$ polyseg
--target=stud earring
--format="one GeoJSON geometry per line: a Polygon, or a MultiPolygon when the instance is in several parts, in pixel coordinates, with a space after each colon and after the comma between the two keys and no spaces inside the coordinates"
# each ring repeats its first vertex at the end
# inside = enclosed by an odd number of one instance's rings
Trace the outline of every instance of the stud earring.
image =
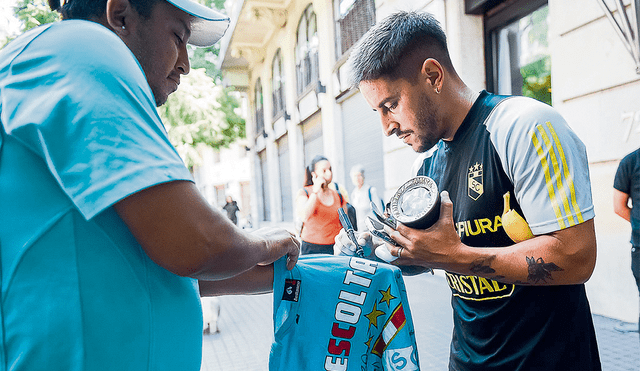
{"type": "Polygon", "coordinates": [[[436,87],[435,90],[436,94],[439,94],[440,92],[440,88],[436,87]]]}
{"type": "Polygon", "coordinates": [[[125,30],[125,25],[122,25],[121,28],[123,30],[125,30]]]}

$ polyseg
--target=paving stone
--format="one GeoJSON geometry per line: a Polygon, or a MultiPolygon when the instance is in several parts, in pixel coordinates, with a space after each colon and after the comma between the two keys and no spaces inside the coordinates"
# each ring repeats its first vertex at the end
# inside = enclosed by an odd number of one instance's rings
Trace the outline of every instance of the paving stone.
{"type": "MultiPolygon", "coordinates": [[[[272,318],[272,294],[255,295],[225,296],[220,297],[221,311],[219,322],[220,333],[204,335],[202,371],[268,371],[268,362],[269,352],[273,337],[272,318]]],[[[436,273],[436,275],[424,274],[405,278],[418,346],[420,363],[423,370],[440,371],[447,371],[452,325],[452,311],[450,305],[450,291],[443,276],[436,273]]],[[[616,329],[629,327],[619,321],[602,316],[593,315],[603,371],[640,371],[640,340],[638,332],[623,332],[616,329]]]]}

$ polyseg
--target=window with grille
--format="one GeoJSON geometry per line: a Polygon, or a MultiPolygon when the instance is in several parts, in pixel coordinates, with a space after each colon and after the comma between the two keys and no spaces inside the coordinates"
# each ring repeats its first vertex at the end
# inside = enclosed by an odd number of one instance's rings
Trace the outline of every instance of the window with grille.
{"type": "Polygon", "coordinates": [[[335,0],[335,4],[337,45],[336,46],[338,59],[344,55],[366,32],[369,28],[375,24],[375,7],[374,0],[335,0]]]}
{"type": "Polygon", "coordinates": [[[316,15],[313,9],[313,5],[309,5],[305,10],[302,15],[298,26],[295,53],[296,62],[297,92],[298,96],[302,95],[310,88],[316,86],[319,77],[318,37],[316,15]]]}
{"type": "Polygon", "coordinates": [[[281,54],[281,50],[279,48],[275,55],[273,60],[272,71],[272,90],[273,112],[273,118],[277,118],[283,115],[285,109],[284,88],[284,78],[281,54]]]}
{"type": "Polygon", "coordinates": [[[257,79],[255,86],[254,94],[255,100],[255,126],[256,128],[255,135],[258,136],[264,133],[264,114],[263,101],[262,84],[260,79],[257,79]]]}

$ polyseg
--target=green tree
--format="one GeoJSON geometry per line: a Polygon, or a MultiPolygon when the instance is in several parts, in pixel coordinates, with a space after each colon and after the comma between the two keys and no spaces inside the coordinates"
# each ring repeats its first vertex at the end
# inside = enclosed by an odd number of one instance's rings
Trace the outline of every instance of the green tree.
{"type": "Polygon", "coordinates": [[[551,73],[551,59],[548,50],[548,6],[544,6],[523,19],[524,25],[523,32],[527,32],[529,45],[535,46],[538,52],[534,55],[530,57],[528,63],[520,68],[523,80],[522,91],[522,95],[534,98],[550,105],[552,104],[551,73]]]}
{"type": "Polygon", "coordinates": [[[170,139],[189,168],[200,164],[201,158],[198,150],[199,146],[207,146],[218,149],[228,146],[238,138],[244,136],[245,128],[245,122],[236,112],[238,108],[237,100],[224,88],[215,84],[213,78],[207,75],[204,68],[192,69],[188,75],[182,77],[179,90],[170,96],[165,104],[157,109],[167,130],[170,139]]]}
{"type": "MultiPolygon", "coordinates": [[[[182,78],[180,89],[169,97],[166,103],[157,109],[169,134],[169,138],[190,168],[200,162],[198,147],[207,146],[217,149],[227,147],[236,140],[245,136],[245,120],[238,114],[239,102],[232,94],[230,89],[225,89],[219,86],[222,79],[221,73],[214,62],[219,53],[219,44],[204,48],[190,48],[191,73],[182,78]]],[[[50,10],[46,0],[18,0],[14,9],[15,15],[22,23],[22,32],[43,24],[60,21],[59,13],[50,10]]],[[[224,0],[196,0],[207,6],[223,10],[224,0]]]]}
{"type": "Polygon", "coordinates": [[[16,18],[20,20],[23,26],[22,28],[22,32],[29,30],[40,25],[54,22],[60,20],[59,13],[54,11],[51,11],[46,0],[18,0],[14,9],[16,18]]]}

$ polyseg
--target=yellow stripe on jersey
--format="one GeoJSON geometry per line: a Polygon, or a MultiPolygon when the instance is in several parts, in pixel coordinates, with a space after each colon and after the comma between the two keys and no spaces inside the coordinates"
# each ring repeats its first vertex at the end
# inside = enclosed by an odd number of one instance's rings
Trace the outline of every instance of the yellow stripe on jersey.
{"type": "Polygon", "coordinates": [[[554,142],[551,142],[542,124],[535,127],[542,141],[541,142],[535,130],[531,132],[531,136],[532,142],[536,150],[545,176],[546,184],[550,199],[559,224],[561,229],[566,228],[562,211],[563,208],[568,218],[569,226],[572,226],[576,224],[572,214],[569,199],[566,193],[567,188],[571,194],[572,203],[580,221],[583,219],[575,200],[575,190],[572,178],[569,172],[562,145],[555,131],[549,122],[546,122],[554,142]],[[565,178],[566,188],[563,184],[563,173],[565,178]],[[551,167],[547,160],[546,152],[548,154],[551,167]],[[557,187],[559,195],[556,195],[555,187],[557,187]]]}
{"type": "MultiPolygon", "coordinates": [[[[563,185],[562,176],[563,175],[560,169],[558,159],[555,152],[558,147],[561,147],[561,143],[558,141],[551,142],[542,125],[539,125],[537,128],[541,135],[545,144],[548,149],[549,157],[551,158],[551,162],[553,166],[553,170],[555,175],[554,180],[561,198],[560,200],[568,218],[569,226],[575,225],[576,224],[571,211],[568,198],[563,185]]],[[[565,168],[567,163],[562,163],[563,168],[565,168]]],[[[550,121],[546,123],[550,126],[550,121]]],[[[561,159],[564,161],[567,159],[563,158],[561,159]]]]}
{"type": "Polygon", "coordinates": [[[584,221],[580,208],[577,202],[575,189],[572,176],[569,171],[565,155],[559,139],[553,127],[550,122],[547,122],[547,126],[552,136],[554,141],[557,145],[557,147],[563,166],[564,175],[567,180],[567,186],[569,189],[571,197],[571,202],[579,223],[583,223],[584,221]]]}
{"type": "MultiPolygon", "coordinates": [[[[564,224],[564,220],[562,216],[562,213],[558,205],[555,195],[555,191],[552,183],[549,166],[546,158],[541,144],[536,135],[535,131],[532,131],[531,138],[532,138],[532,142],[538,154],[545,177],[546,183],[547,188],[552,205],[561,228],[562,229],[566,228],[564,224]]],[[[540,125],[535,128],[539,129],[540,125]]]]}

